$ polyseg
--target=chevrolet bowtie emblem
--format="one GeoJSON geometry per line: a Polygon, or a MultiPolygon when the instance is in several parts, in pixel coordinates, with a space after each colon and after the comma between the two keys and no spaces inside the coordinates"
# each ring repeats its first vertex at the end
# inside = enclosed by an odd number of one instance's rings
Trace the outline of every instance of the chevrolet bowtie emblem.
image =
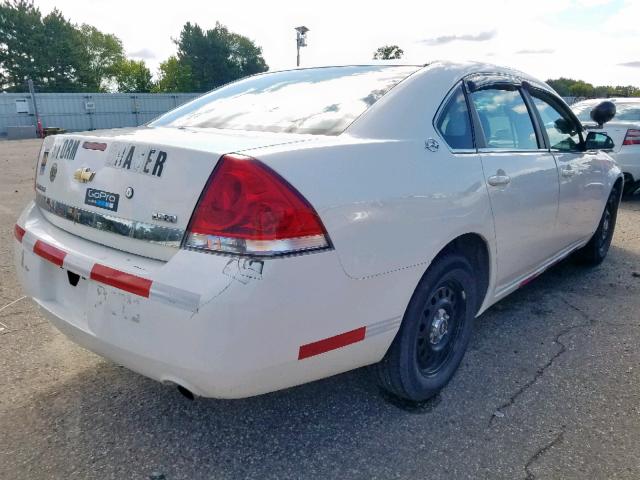
{"type": "Polygon", "coordinates": [[[82,183],[86,183],[92,181],[95,175],[95,172],[93,172],[88,168],[79,168],[81,169],[77,169],[74,173],[74,179],[82,183]]]}

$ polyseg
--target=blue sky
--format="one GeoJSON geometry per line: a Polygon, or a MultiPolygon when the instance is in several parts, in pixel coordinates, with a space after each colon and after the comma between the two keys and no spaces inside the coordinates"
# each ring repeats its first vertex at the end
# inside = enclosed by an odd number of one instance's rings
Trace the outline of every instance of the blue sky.
{"type": "Polygon", "coordinates": [[[557,16],[548,18],[549,23],[559,27],[567,27],[586,31],[590,28],[598,28],[602,23],[615,16],[625,7],[625,0],[614,0],[609,2],[604,2],[600,4],[584,5],[580,8],[569,7],[561,11],[557,16]]]}
{"type": "Polygon", "coordinates": [[[56,7],[74,22],[92,24],[104,31],[119,35],[131,56],[145,60],[154,72],[164,59],[176,51],[171,39],[175,38],[186,21],[195,22],[206,28],[212,28],[218,20],[232,30],[250,37],[263,48],[264,57],[272,69],[295,67],[295,26],[302,25],[309,27],[309,46],[302,51],[303,66],[367,62],[378,46],[389,43],[398,44],[405,50],[405,59],[412,63],[424,63],[438,59],[485,61],[520,69],[542,79],[561,76],[580,78],[596,84],[640,84],[640,0],[540,0],[533,2],[498,0],[469,1],[459,0],[441,2],[409,0],[397,0],[393,2],[328,0],[313,3],[289,0],[226,2],[206,0],[183,0],[179,3],[156,0],[35,0],[44,13],[56,7]]]}

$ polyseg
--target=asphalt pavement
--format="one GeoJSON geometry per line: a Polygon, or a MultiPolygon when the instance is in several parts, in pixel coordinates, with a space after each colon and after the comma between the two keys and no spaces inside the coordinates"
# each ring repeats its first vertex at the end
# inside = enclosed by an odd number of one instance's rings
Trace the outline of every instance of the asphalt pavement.
{"type": "Polygon", "coordinates": [[[272,479],[298,478],[383,479],[401,478],[582,479],[640,478],[640,196],[622,204],[610,254],[601,267],[589,269],[565,260],[479,317],[470,347],[452,383],[435,398],[418,406],[400,402],[381,393],[367,368],[287,390],[248,399],[229,401],[202,399],[189,401],[175,390],[119,367],[73,344],[47,322],[17,284],[13,263],[13,226],[20,211],[33,195],[33,172],[40,141],[0,141],[0,479],[272,479]]]}

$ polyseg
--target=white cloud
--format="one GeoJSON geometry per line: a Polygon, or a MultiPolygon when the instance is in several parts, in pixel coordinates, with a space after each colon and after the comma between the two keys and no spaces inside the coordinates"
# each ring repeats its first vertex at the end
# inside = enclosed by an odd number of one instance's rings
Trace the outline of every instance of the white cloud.
{"type": "Polygon", "coordinates": [[[552,54],[556,51],[555,50],[551,48],[543,48],[539,49],[524,49],[516,51],[515,54],[520,54],[520,55],[524,54],[529,55],[548,54],[552,54]]]}
{"type": "Polygon", "coordinates": [[[457,41],[462,41],[481,42],[490,40],[495,38],[497,32],[494,30],[490,31],[486,31],[475,34],[456,34],[444,35],[437,37],[424,39],[419,42],[427,45],[440,45],[457,41]]]}
{"type": "Polygon", "coordinates": [[[134,51],[127,52],[127,55],[132,58],[148,60],[157,58],[154,52],[154,51],[149,48],[144,48],[134,51]]]}
{"type": "Polygon", "coordinates": [[[627,62],[623,62],[618,64],[618,65],[626,67],[636,68],[640,68],[640,61],[631,61],[627,62]]]}

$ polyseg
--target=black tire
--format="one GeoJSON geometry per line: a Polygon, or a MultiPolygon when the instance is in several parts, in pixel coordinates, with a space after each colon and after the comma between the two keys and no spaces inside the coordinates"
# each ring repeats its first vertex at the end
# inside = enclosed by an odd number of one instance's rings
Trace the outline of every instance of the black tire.
{"type": "Polygon", "coordinates": [[[626,177],[625,180],[623,190],[623,198],[627,199],[633,196],[633,194],[637,192],[640,187],[640,182],[634,182],[632,178],[630,177],[627,179],[626,177]]]}
{"type": "Polygon", "coordinates": [[[618,208],[620,201],[620,190],[618,184],[613,189],[608,199],[602,216],[596,231],[588,243],[576,252],[576,258],[580,263],[591,266],[597,266],[604,260],[609,250],[615,229],[617,217],[618,208]]]}
{"type": "Polygon", "coordinates": [[[455,253],[449,253],[437,258],[421,279],[409,303],[399,331],[382,361],[374,367],[381,387],[393,395],[412,401],[423,401],[433,396],[445,386],[453,376],[461,361],[470,339],[478,303],[477,284],[472,265],[465,256],[455,253]]]}

